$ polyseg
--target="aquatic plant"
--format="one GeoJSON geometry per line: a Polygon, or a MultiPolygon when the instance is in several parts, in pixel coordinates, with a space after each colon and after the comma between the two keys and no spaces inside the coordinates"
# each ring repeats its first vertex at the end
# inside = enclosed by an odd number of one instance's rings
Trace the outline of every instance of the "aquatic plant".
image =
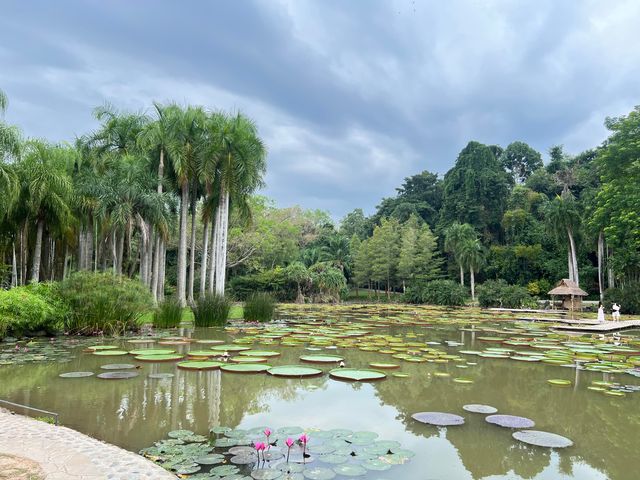
{"type": "Polygon", "coordinates": [[[157,328],[174,328],[178,326],[182,320],[182,315],[183,309],[177,299],[169,298],[160,303],[154,312],[153,319],[153,325],[157,328]]]}
{"type": "Polygon", "coordinates": [[[197,327],[207,327],[220,326],[224,325],[227,321],[232,302],[225,296],[214,293],[209,293],[197,299],[192,309],[194,316],[194,325],[197,327]]]}
{"type": "Polygon", "coordinates": [[[267,322],[273,319],[275,311],[275,302],[273,298],[270,294],[263,292],[259,292],[251,295],[246,301],[244,307],[244,316],[245,320],[250,321],[267,322]]]}

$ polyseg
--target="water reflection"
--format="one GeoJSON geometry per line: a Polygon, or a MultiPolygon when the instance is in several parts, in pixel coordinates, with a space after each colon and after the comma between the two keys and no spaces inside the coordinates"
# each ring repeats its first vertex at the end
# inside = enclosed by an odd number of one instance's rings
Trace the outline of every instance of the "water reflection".
{"type": "MultiPolygon", "coordinates": [[[[252,375],[230,374],[217,371],[194,372],[179,370],[172,364],[146,364],[139,370],[140,376],[130,380],[108,381],[95,378],[61,379],[59,373],[79,370],[100,371],[100,365],[126,362],[119,357],[104,358],[79,353],[76,359],[67,364],[46,364],[0,367],[0,397],[59,412],[64,424],[101,439],[136,451],[165,436],[169,430],[188,429],[201,434],[218,425],[246,428],[268,425],[275,427],[298,425],[306,428],[372,430],[384,438],[397,440],[418,454],[411,462],[392,470],[391,476],[376,474],[369,478],[446,479],[637,479],[637,446],[640,441],[640,393],[621,398],[612,398],[585,389],[594,380],[609,380],[638,385],[638,379],[628,376],[601,374],[554,366],[495,359],[472,359],[478,364],[462,370],[454,364],[403,364],[402,371],[411,374],[410,379],[392,378],[372,384],[353,384],[338,382],[322,377],[302,380],[274,378],[264,374],[252,375]],[[512,439],[510,431],[485,423],[482,415],[463,413],[467,420],[465,426],[441,429],[414,422],[410,415],[418,411],[444,411],[462,413],[461,406],[468,403],[483,403],[495,406],[503,413],[527,416],[536,421],[536,429],[551,431],[575,440],[575,447],[558,452],[528,447],[512,439]],[[567,378],[574,382],[574,388],[554,388],[545,383],[548,378],[567,378]],[[461,386],[451,380],[457,376],[472,377],[476,383],[461,386]],[[173,373],[175,377],[167,379],[149,379],[148,373],[173,373]],[[434,372],[449,372],[450,378],[435,377],[434,372]]],[[[452,340],[465,344],[465,348],[478,348],[475,332],[461,331],[455,327],[393,327],[392,334],[416,333],[420,341],[452,340]]],[[[340,351],[350,366],[366,366],[370,361],[381,361],[381,354],[352,349],[340,351]]],[[[277,364],[296,363],[304,348],[269,346],[282,352],[277,364]]],[[[230,339],[224,331],[180,332],[194,337],[230,339]]],[[[453,353],[460,348],[442,346],[453,353]]]]}

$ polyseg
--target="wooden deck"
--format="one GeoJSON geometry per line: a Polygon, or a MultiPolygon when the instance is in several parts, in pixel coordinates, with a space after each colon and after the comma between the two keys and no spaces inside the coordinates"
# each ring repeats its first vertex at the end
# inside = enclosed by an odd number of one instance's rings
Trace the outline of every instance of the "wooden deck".
{"type": "Polygon", "coordinates": [[[606,334],[630,329],[640,329],[640,320],[630,320],[626,321],[622,321],[618,322],[608,321],[601,323],[596,322],[583,324],[580,325],[572,324],[559,325],[551,328],[556,329],[554,330],[573,332],[596,333],[606,334]]]}

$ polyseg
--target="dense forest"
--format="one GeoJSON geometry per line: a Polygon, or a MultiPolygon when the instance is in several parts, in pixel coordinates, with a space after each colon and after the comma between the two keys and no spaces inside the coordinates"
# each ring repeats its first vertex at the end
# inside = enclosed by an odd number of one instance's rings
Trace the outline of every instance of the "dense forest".
{"type": "MultiPolygon", "coordinates": [[[[358,207],[335,225],[328,213],[296,207],[278,208],[272,201],[255,193],[263,184],[267,152],[254,123],[242,114],[230,114],[200,107],[155,104],[151,114],[120,112],[108,105],[94,110],[100,128],[68,143],[53,143],[38,139],[23,139],[19,128],[0,121],[0,279],[4,288],[36,282],[61,280],[74,270],[108,271],[139,279],[157,300],[174,295],[184,304],[209,291],[225,292],[225,285],[238,300],[256,291],[267,291],[283,301],[337,301],[350,293],[371,298],[402,298],[412,301],[430,301],[434,289],[455,291],[476,300],[476,284],[518,289],[521,300],[544,295],[561,278],[572,279],[594,297],[637,291],[640,271],[640,107],[625,116],[604,120],[611,136],[601,145],[571,156],[560,145],[550,147],[545,165],[541,153],[519,140],[504,146],[468,142],[444,177],[426,170],[406,178],[393,197],[383,198],[370,217],[358,207]]],[[[0,94],[0,109],[7,109],[7,98],[0,94]]]]}

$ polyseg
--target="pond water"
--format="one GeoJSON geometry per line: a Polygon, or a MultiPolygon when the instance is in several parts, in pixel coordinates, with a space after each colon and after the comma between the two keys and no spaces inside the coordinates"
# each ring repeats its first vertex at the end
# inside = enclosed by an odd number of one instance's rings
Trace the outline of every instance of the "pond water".
{"type": "MultiPolygon", "coordinates": [[[[385,471],[367,470],[362,479],[639,479],[640,393],[629,391],[621,397],[605,393],[620,384],[640,389],[640,378],[626,372],[640,349],[640,339],[632,334],[623,337],[623,352],[610,351],[604,358],[602,344],[584,338],[550,335],[545,326],[513,323],[506,316],[465,310],[449,312],[428,308],[398,307],[392,310],[357,307],[303,309],[292,306],[281,309],[279,316],[295,322],[268,329],[272,336],[259,329],[179,329],[170,334],[200,340],[213,339],[282,354],[268,359],[270,366],[301,364],[300,355],[340,355],[348,368],[368,368],[371,362],[398,364],[398,369],[382,370],[388,378],[374,382],[346,382],[332,379],[326,372],[336,365],[304,364],[326,373],[312,378],[278,378],[266,373],[240,374],[217,370],[193,371],[178,369],[174,362],[139,362],[131,356],[100,356],[85,352],[86,346],[101,343],[93,338],[65,348],[71,352],[67,361],[49,361],[42,357],[22,364],[13,344],[3,344],[0,368],[0,398],[60,413],[62,424],[136,452],[166,438],[169,432],[182,429],[205,435],[216,426],[247,430],[268,425],[273,430],[297,425],[309,433],[311,448],[315,429],[376,432],[378,440],[396,441],[416,455],[385,471]],[[470,413],[461,408],[466,404],[493,405],[499,413],[524,416],[535,421],[535,429],[556,433],[572,440],[574,445],[565,449],[549,449],[526,445],[512,438],[512,430],[488,424],[482,414],[470,413]],[[412,419],[412,414],[426,411],[448,412],[463,416],[466,424],[444,428],[424,424],[412,419]],[[135,364],[136,378],[113,380],[96,378],[105,364],[135,364]],[[554,350],[565,357],[553,363],[490,357],[495,356],[556,359],[554,350]],[[60,373],[86,371],[97,374],[86,378],[60,378],[60,373]],[[587,360],[566,361],[566,351],[571,349],[583,357],[587,360]],[[548,379],[570,380],[570,387],[550,386],[548,379]],[[152,373],[173,373],[173,378],[150,379],[152,373]],[[473,383],[458,383],[460,377],[473,383]]],[[[105,339],[103,343],[124,349],[167,348],[183,353],[193,350],[210,350],[212,344],[191,342],[186,345],[133,344],[124,339],[105,339]]],[[[70,344],[71,340],[54,341],[54,345],[70,344]]],[[[357,463],[358,457],[351,457],[347,463],[357,463]]]]}

